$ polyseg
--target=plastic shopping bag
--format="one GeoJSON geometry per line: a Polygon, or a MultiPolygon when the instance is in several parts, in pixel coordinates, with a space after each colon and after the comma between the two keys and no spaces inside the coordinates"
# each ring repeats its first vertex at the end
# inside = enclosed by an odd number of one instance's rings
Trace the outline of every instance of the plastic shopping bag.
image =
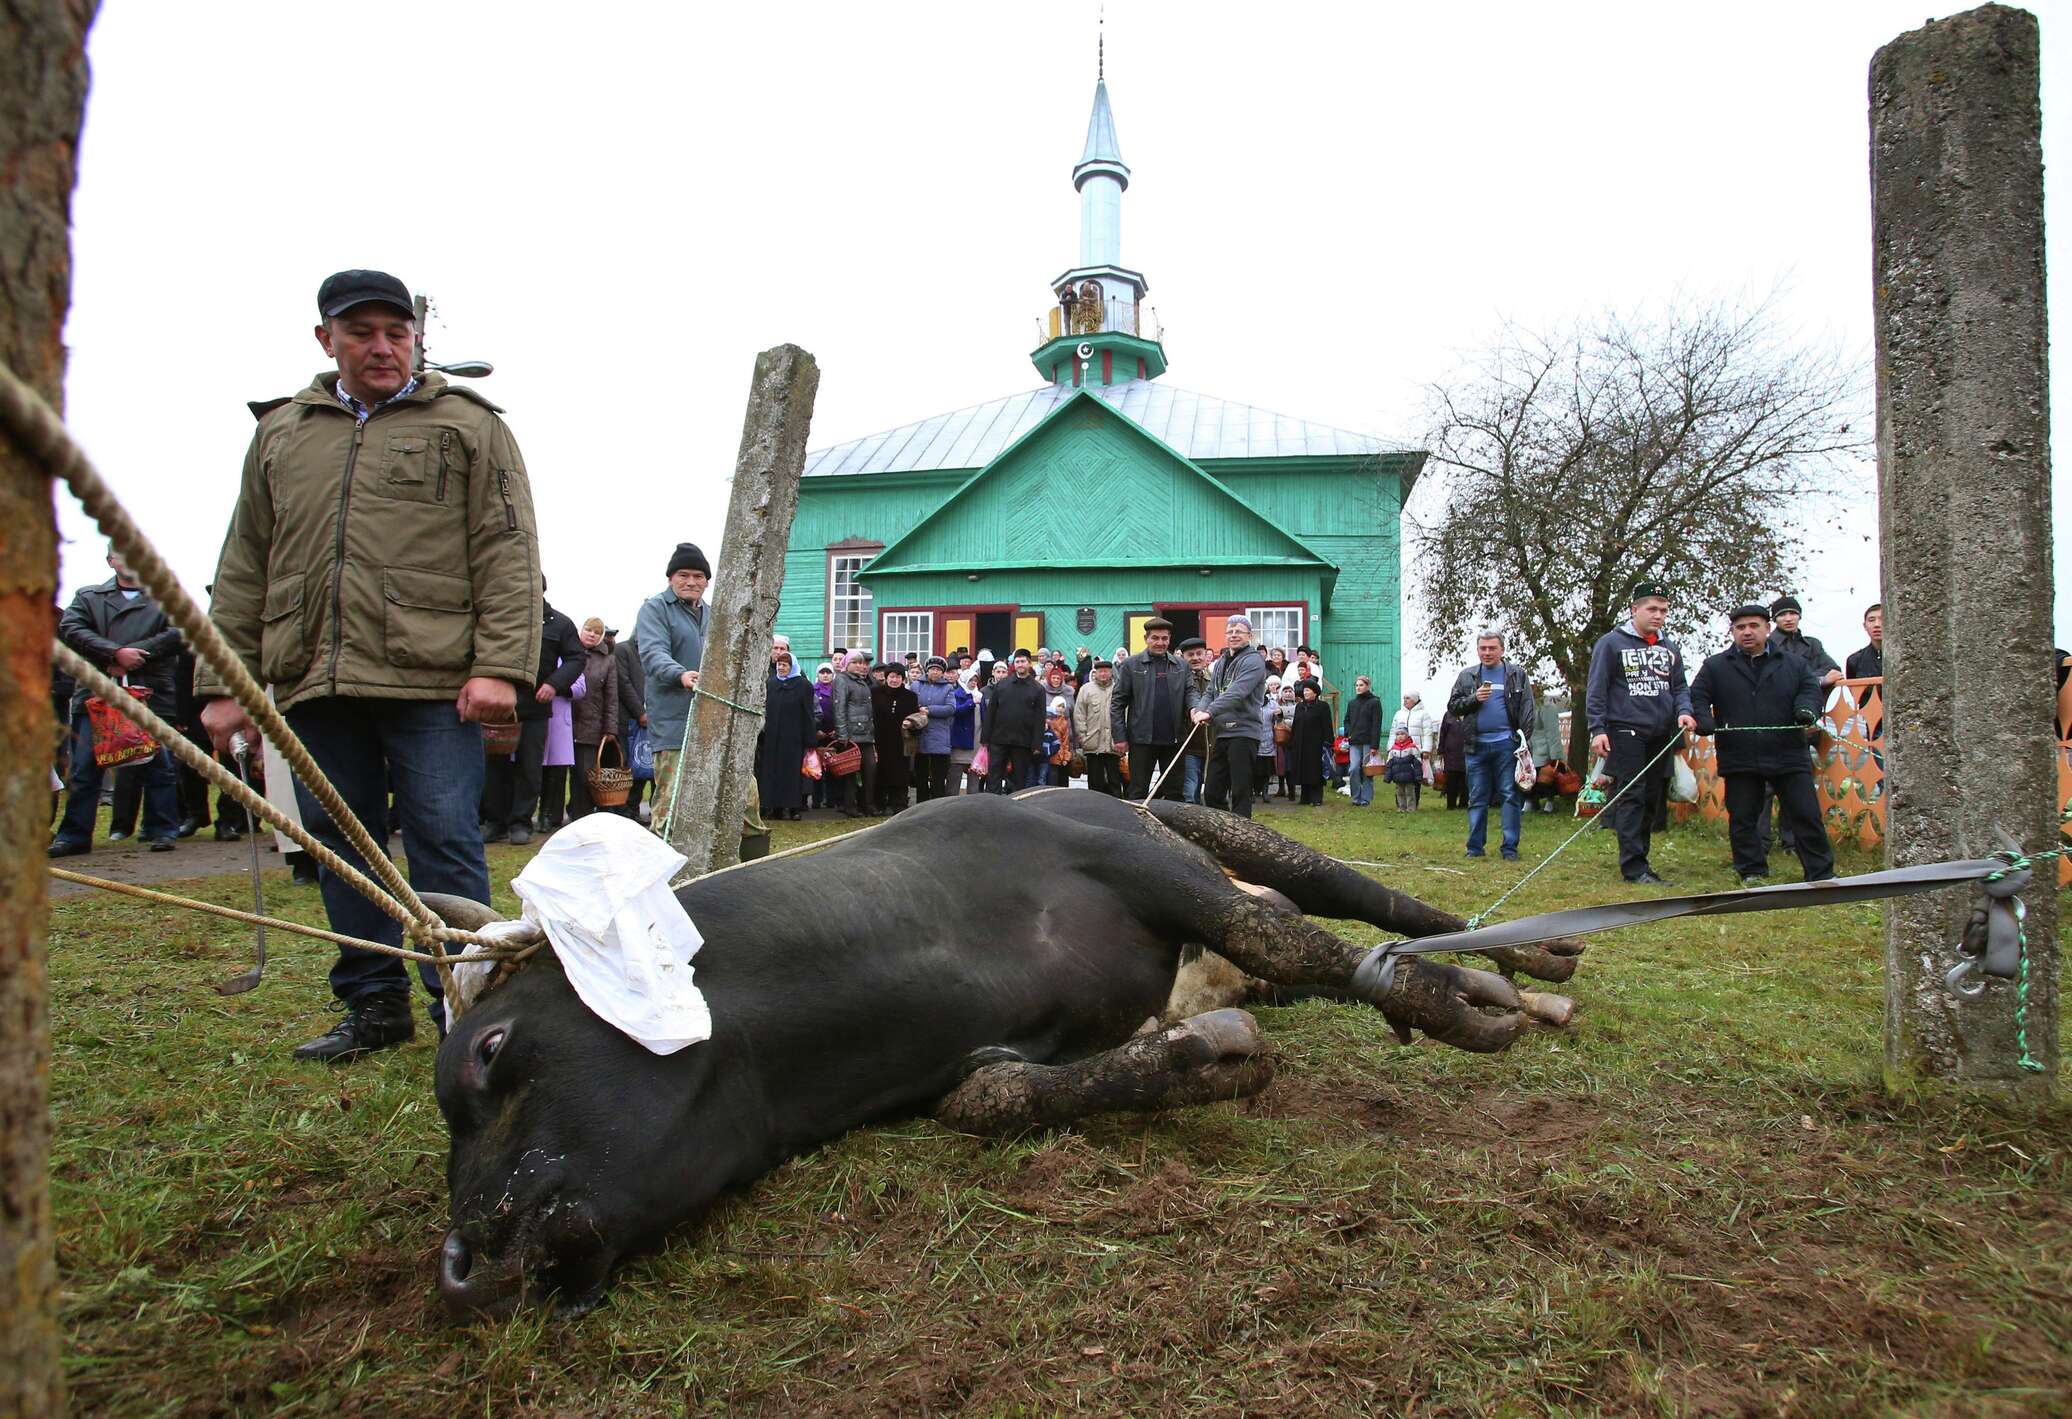
{"type": "Polygon", "coordinates": [[[648,726],[635,724],[630,732],[627,745],[627,761],[636,781],[651,781],[654,776],[653,741],[648,726]]]}
{"type": "MultiPolygon", "coordinates": [[[[150,759],[157,754],[159,746],[153,738],[100,696],[89,696],[84,704],[92,733],[92,750],[96,764],[105,769],[150,759]]],[[[130,687],[130,695],[140,701],[148,700],[151,691],[144,687],[130,687]]]]}
{"type": "Polygon", "coordinates": [[[971,762],[970,771],[973,775],[984,776],[990,772],[990,759],[989,746],[981,745],[976,751],[971,762]]]}
{"type": "Polygon", "coordinates": [[[1670,801],[1684,803],[1696,803],[1698,795],[1695,774],[1682,754],[1672,755],[1672,775],[1668,790],[1670,801]]]}

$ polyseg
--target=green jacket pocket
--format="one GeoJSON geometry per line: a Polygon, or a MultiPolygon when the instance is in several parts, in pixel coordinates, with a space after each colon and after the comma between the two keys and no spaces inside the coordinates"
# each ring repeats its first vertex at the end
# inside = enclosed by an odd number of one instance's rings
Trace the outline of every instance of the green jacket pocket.
{"type": "Polygon", "coordinates": [[[472,663],[475,622],[471,582],[465,577],[424,570],[392,567],[383,572],[384,634],[388,662],[394,666],[445,670],[464,669],[472,663]]]}
{"type": "Polygon", "coordinates": [[[304,606],[306,573],[276,575],[268,584],[262,606],[259,663],[260,678],[267,684],[280,686],[291,685],[301,678],[312,658],[304,606]]]}

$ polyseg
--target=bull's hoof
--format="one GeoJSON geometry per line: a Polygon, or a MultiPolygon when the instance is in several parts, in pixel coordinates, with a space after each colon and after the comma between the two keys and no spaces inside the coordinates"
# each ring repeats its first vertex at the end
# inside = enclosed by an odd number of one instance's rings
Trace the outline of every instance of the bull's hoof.
{"type": "Polygon", "coordinates": [[[1508,1047],[1528,1024],[1522,996],[1504,978],[1493,973],[1414,957],[1397,960],[1386,996],[1379,1003],[1382,1012],[1402,1037],[1411,1028],[1420,1029],[1439,1042],[1473,1052],[1498,1052],[1508,1047]]]}
{"type": "Polygon", "coordinates": [[[999,1045],[980,1047],[966,1055],[960,1065],[960,1078],[968,1078],[977,1071],[992,1065],[1011,1063],[1029,1063],[1026,1056],[1010,1047],[999,1045]]]}
{"type": "Polygon", "coordinates": [[[1521,946],[1492,948],[1482,953],[1497,964],[1498,968],[1507,973],[1520,974],[1551,983],[1567,982],[1576,972],[1583,946],[1580,941],[1564,939],[1555,941],[1521,946]]]}

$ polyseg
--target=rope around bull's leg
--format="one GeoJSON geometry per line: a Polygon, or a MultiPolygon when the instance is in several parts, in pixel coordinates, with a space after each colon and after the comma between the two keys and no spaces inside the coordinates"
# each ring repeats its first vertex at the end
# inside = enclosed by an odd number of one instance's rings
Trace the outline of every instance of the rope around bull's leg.
{"type": "MultiPolygon", "coordinates": [[[[63,480],[196,653],[217,672],[247,715],[278,750],[389,891],[417,920],[408,931],[421,939],[431,939],[442,924],[373,840],[209,619],[198,608],[42,397],[5,367],[0,367],[0,421],[21,447],[63,480]]],[[[450,984],[448,968],[441,966],[442,984],[450,984]]]]}
{"type": "Polygon", "coordinates": [[[62,642],[53,642],[53,662],[152,736],[170,752],[252,814],[284,834],[406,928],[412,923],[407,909],[347,861],[337,855],[276,806],[253,790],[144,704],[62,642]]]}

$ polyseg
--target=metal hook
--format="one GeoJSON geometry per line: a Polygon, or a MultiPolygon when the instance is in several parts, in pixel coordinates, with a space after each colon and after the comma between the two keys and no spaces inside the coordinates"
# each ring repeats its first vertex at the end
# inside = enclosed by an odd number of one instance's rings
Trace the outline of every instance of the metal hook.
{"type": "Polygon", "coordinates": [[[1953,967],[1945,975],[1945,986],[1953,994],[1965,1000],[1975,999],[1984,994],[1988,985],[1980,971],[1979,960],[1972,958],[1966,958],[1953,967]]]}

